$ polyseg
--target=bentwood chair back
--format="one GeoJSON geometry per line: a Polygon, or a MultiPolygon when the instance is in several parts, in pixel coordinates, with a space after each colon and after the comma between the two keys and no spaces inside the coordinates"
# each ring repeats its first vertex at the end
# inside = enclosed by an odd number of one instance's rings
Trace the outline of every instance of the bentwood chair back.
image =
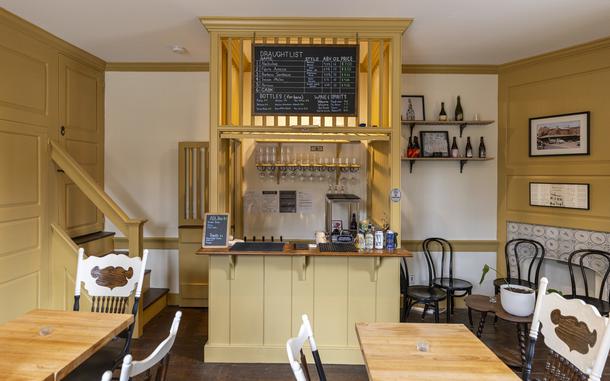
{"type": "Polygon", "coordinates": [[[499,294],[499,287],[504,283],[520,285],[536,289],[538,284],[540,269],[545,256],[545,250],[542,244],[534,240],[518,238],[510,240],[506,243],[504,248],[507,273],[508,278],[498,278],[494,280],[495,293],[499,294]],[[527,278],[523,279],[520,263],[525,259],[530,259],[527,274],[527,278]],[[517,278],[512,277],[510,271],[511,267],[510,260],[511,257],[515,259],[517,278]]]}
{"type": "Polygon", "coordinates": [[[454,297],[463,297],[472,293],[473,284],[468,281],[454,277],[453,272],[454,261],[453,252],[453,248],[450,242],[442,238],[429,238],[423,241],[422,247],[427,260],[432,264],[431,269],[433,277],[432,284],[446,291],[447,295],[447,303],[446,316],[448,324],[451,319],[451,315],[454,311],[454,297]],[[432,254],[436,250],[440,251],[441,255],[440,270],[440,277],[438,277],[432,254]]]}
{"type": "MultiPolygon", "coordinates": [[[[132,296],[133,302],[130,312],[136,317],[142,288],[148,254],[148,250],[144,250],[142,258],[129,256],[122,254],[109,254],[101,257],[93,256],[85,257],[84,249],[80,248],[78,255],[78,262],[73,311],[79,311],[81,292],[83,287],[91,298],[91,312],[108,313],[126,313],[132,296]]],[[[119,359],[129,352],[135,321],[125,333],[126,342],[119,359]]]]}
{"type": "MultiPolygon", "coordinates": [[[[179,311],[176,313],[171,326],[169,336],[162,342],[158,346],[148,357],[140,361],[133,361],[132,355],[126,355],[123,361],[119,378],[119,381],[129,381],[134,377],[144,373],[144,377],[138,378],[139,380],[148,381],[165,381],[167,374],[170,355],[170,351],[173,346],[179,326],[182,313],[179,311]]],[[[108,381],[112,380],[112,371],[105,371],[101,381],[108,381]]]]}
{"type": "Polygon", "coordinates": [[[607,287],[607,283],[610,272],[610,253],[604,251],[591,249],[584,249],[572,252],[568,258],[568,265],[570,276],[572,294],[566,298],[583,300],[586,303],[595,306],[602,315],[608,316],[610,312],[610,288],[607,289],[609,293],[604,298],[604,291],[607,287]],[[599,292],[596,297],[595,285],[590,285],[587,279],[586,273],[586,269],[591,267],[590,264],[594,264],[599,267],[605,269],[604,275],[601,280],[599,292]],[[581,295],[577,294],[577,282],[575,276],[575,270],[579,271],[582,281],[585,295],[581,295]]]}
{"type": "Polygon", "coordinates": [[[600,381],[610,347],[610,330],[608,326],[609,320],[599,314],[596,308],[579,300],[569,300],[564,298],[557,293],[546,294],[548,283],[547,278],[541,278],[539,285],[537,299],[530,332],[525,366],[523,368],[522,379],[526,381],[530,380],[538,332],[542,333],[545,346],[550,350],[546,361],[543,379],[568,381],[577,380],[600,381]]]}
{"type": "Polygon", "coordinates": [[[406,321],[414,304],[421,304],[424,306],[422,314],[422,319],[424,318],[428,309],[431,307],[434,313],[435,322],[439,324],[440,316],[439,302],[446,299],[447,295],[445,291],[437,287],[432,284],[432,265],[427,255],[425,256],[428,268],[428,278],[427,285],[410,285],[409,277],[408,264],[405,258],[401,258],[402,265],[401,268],[401,292],[403,295],[403,307],[401,317],[401,321],[406,321]]]}
{"type": "Polygon", "coordinates": [[[309,342],[318,375],[320,381],[326,381],[326,377],[314,337],[312,329],[307,315],[305,314],[301,316],[303,322],[299,330],[298,336],[288,340],[286,346],[289,362],[294,375],[297,381],[311,381],[305,356],[302,349],[306,341],[309,342]]]}

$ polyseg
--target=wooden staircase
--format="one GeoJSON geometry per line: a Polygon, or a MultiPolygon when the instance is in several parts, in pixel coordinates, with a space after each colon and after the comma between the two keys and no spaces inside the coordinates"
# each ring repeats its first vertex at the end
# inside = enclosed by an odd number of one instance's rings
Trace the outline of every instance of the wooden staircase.
{"type": "MultiPolygon", "coordinates": [[[[142,319],[143,327],[153,318],[167,306],[169,289],[167,288],[150,288],[152,270],[146,269],[142,289],[142,296],[140,300],[142,319]]],[[[84,248],[86,255],[103,256],[112,253],[129,255],[127,250],[114,250],[114,240],[115,232],[110,232],[102,231],[71,238],[77,246],[84,248]]]]}

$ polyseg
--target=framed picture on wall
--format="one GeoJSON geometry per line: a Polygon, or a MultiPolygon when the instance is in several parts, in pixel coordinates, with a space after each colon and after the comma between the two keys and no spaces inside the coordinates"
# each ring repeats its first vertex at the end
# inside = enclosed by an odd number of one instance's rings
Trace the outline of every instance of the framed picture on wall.
{"type": "Polygon", "coordinates": [[[574,183],[551,183],[529,182],[529,202],[530,206],[536,206],[573,209],[590,210],[590,205],[589,196],[590,188],[590,184],[574,183]]]}
{"type": "Polygon", "coordinates": [[[588,155],[590,146],[589,137],[589,112],[574,113],[533,118],[529,118],[529,142],[530,148],[529,153],[530,157],[539,156],[585,155],[588,155]]]}
{"type": "Polygon", "coordinates": [[[404,121],[408,121],[419,120],[417,121],[425,120],[424,96],[420,95],[402,95],[401,100],[401,119],[404,121]]]}
{"type": "Polygon", "coordinates": [[[449,136],[447,131],[420,131],[421,151],[421,157],[449,157],[449,136]]]}

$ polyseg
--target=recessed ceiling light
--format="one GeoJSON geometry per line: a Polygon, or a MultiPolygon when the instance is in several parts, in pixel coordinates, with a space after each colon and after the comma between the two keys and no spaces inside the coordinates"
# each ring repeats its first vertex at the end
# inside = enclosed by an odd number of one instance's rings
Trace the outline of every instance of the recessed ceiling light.
{"type": "Polygon", "coordinates": [[[171,50],[173,53],[180,54],[187,54],[188,52],[188,51],[185,47],[178,45],[173,45],[171,46],[171,50]]]}

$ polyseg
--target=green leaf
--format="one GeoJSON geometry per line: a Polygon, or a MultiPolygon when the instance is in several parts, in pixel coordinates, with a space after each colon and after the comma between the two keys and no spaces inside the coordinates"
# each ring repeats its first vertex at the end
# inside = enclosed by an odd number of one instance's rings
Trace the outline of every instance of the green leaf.
{"type": "Polygon", "coordinates": [[[563,296],[563,293],[559,290],[554,289],[550,288],[547,288],[547,294],[554,293],[556,293],[562,296],[563,296]]]}
{"type": "Polygon", "coordinates": [[[490,267],[486,264],[485,264],[482,270],[481,278],[479,284],[481,285],[483,282],[486,276],[490,269],[490,267]]]}

